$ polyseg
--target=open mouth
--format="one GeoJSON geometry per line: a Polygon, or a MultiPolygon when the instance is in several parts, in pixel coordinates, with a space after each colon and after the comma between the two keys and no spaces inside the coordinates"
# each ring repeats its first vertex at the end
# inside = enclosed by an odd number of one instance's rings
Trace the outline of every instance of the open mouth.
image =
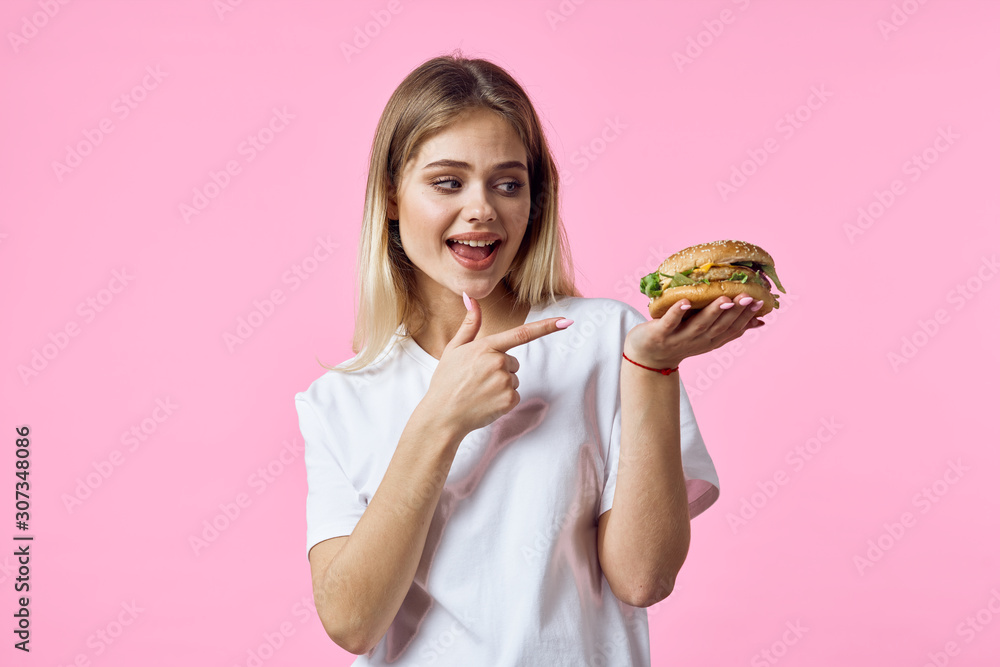
{"type": "Polygon", "coordinates": [[[501,239],[485,240],[462,240],[448,239],[447,244],[454,259],[464,268],[475,271],[482,271],[490,269],[498,257],[499,247],[502,243],[501,239]]]}
{"type": "Polygon", "coordinates": [[[500,241],[464,241],[448,240],[447,243],[452,252],[459,257],[478,263],[492,256],[500,245],[500,241]]]}

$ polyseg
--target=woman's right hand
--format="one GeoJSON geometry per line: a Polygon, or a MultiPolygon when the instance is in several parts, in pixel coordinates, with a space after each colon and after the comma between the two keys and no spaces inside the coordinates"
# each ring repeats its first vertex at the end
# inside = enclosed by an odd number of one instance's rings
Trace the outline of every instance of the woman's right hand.
{"type": "Polygon", "coordinates": [[[481,313],[478,302],[470,297],[471,309],[453,339],[446,345],[432,377],[425,399],[441,419],[446,419],[460,439],[473,430],[486,426],[513,409],[519,402],[517,371],[520,365],[516,358],[505,353],[510,349],[562,329],[556,326],[557,321],[573,322],[564,318],[553,318],[527,323],[502,332],[474,340],[481,326],[481,313]]]}

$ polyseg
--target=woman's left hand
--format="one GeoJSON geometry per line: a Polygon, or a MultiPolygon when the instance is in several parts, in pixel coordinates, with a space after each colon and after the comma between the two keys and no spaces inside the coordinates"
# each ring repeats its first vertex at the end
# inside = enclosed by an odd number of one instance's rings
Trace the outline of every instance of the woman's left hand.
{"type": "Polygon", "coordinates": [[[661,317],[636,326],[627,335],[624,348],[626,356],[637,363],[657,369],[677,367],[682,359],[711,351],[739,337],[747,330],[764,325],[762,320],[755,318],[754,313],[762,307],[762,302],[755,302],[748,294],[740,294],[734,300],[723,295],[687,319],[683,320],[686,309],[681,310],[684,305],[690,306],[690,301],[684,299],[672,305],[661,317]]]}

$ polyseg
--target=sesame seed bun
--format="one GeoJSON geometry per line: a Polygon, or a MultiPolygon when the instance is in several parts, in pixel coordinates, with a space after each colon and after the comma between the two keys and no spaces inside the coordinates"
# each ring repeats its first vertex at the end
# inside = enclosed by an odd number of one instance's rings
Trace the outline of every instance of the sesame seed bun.
{"type": "Polygon", "coordinates": [[[727,264],[734,261],[752,261],[757,263],[774,265],[774,261],[768,253],[758,246],[738,240],[724,240],[700,244],[686,248],[670,256],[660,266],[658,271],[662,274],[672,274],[679,271],[683,271],[710,262],[717,264],[727,264]]]}

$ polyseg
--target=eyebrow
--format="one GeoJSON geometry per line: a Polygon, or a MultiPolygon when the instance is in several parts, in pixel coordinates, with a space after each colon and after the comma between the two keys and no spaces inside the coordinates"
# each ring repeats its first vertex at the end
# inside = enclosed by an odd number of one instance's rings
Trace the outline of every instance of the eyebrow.
{"type": "MultiPolygon", "coordinates": [[[[441,159],[425,165],[423,169],[427,169],[439,167],[446,167],[470,170],[472,166],[466,162],[447,159],[441,159]]],[[[524,171],[528,171],[527,167],[520,161],[515,160],[495,164],[492,168],[493,171],[515,168],[520,169],[524,171]]]]}

